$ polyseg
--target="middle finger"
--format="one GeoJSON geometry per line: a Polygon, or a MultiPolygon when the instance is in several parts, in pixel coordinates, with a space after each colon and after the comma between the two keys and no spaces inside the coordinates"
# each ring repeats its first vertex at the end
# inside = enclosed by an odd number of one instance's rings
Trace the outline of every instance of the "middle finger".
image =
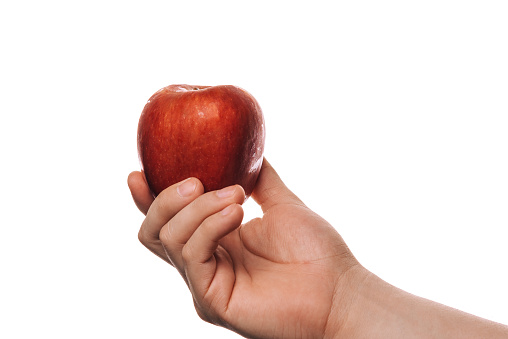
{"type": "Polygon", "coordinates": [[[165,224],[160,232],[159,237],[165,249],[167,254],[174,265],[181,270],[183,269],[182,249],[192,235],[205,219],[223,209],[227,206],[235,203],[242,204],[245,198],[245,193],[242,187],[238,185],[233,185],[220,190],[206,193],[200,196],[184,208],[165,224]]]}

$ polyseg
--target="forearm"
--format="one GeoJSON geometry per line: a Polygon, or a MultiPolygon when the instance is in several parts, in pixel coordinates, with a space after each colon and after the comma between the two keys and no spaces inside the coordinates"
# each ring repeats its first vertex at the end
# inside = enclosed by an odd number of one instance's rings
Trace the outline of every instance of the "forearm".
{"type": "MultiPolygon", "coordinates": [[[[508,338],[508,327],[440,304],[423,298],[418,297],[392,286],[373,274],[366,272],[351,286],[356,286],[356,292],[346,304],[347,314],[341,314],[340,317],[346,320],[335,323],[337,331],[333,334],[333,338],[486,338],[508,338]]],[[[339,314],[338,306],[335,314],[339,314]]]]}

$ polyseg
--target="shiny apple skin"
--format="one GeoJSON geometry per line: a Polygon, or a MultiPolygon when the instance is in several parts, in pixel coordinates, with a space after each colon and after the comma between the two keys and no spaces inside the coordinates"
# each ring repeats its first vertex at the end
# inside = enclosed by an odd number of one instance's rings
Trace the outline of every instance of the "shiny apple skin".
{"type": "Polygon", "coordinates": [[[254,97],[242,89],[231,85],[212,86],[170,85],[156,92],[149,100],[143,110],[139,121],[137,139],[140,162],[152,195],[157,196],[166,188],[189,177],[195,177],[201,180],[206,192],[223,188],[237,183],[243,187],[248,198],[253,190],[262,165],[265,139],[265,126],[262,111],[254,97]]]}

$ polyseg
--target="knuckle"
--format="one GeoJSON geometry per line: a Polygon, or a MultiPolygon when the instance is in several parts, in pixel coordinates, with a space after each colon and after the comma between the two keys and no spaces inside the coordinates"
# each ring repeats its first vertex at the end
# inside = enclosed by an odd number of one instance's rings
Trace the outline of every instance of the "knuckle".
{"type": "Polygon", "coordinates": [[[188,262],[192,260],[194,253],[192,252],[194,252],[191,246],[188,245],[190,244],[186,244],[182,249],[182,260],[183,258],[184,262],[188,262]]]}
{"type": "Polygon", "coordinates": [[[162,243],[163,244],[169,244],[171,240],[170,231],[171,227],[170,229],[169,225],[164,225],[166,226],[162,227],[159,233],[159,239],[162,243]]]}
{"type": "Polygon", "coordinates": [[[200,319],[206,322],[214,324],[213,323],[211,319],[201,308],[195,301],[194,304],[194,305],[196,312],[200,319]]]}
{"type": "Polygon", "coordinates": [[[222,199],[217,196],[216,192],[212,191],[210,191],[200,196],[191,203],[192,207],[193,208],[197,210],[208,210],[224,203],[222,199]]]}
{"type": "Polygon", "coordinates": [[[158,214],[167,209],[168,209],[169,205],[169,200],[168,190],[164,190],[166,191],[161,192],[154,202],[151,207],[153,206],[153,212],[151,213],[156,213],[158,214]]]}
{"type": "Polygon", "coordinates": [[[199,211],[203,211],[207,209],[210,203],[209,197],[211,196],[207,194],[204,195],[199,197],[190,203],[190,208],[193,210],[199,211]]]}
{"type": "Polygon", "coordinates": [[[145,246],[147,246],[148,242],[148,240],[146,235],[142,228],[141,228],[138,233],[138,240],[145,246]]]}
{"type": "Polygon", "coordinates": [[[152,204],[151,208],[154,212],[151,213],[161,213],[161,211],[170,210],[174,204],[175,200],[176,191],[176,187],[171,186],[165,189],[157,196],[152,204]]]}

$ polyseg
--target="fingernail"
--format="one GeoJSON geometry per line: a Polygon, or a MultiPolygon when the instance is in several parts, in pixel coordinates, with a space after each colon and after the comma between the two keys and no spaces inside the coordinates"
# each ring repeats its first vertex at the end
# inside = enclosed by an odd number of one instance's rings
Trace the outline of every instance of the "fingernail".
{"type": "Polygon", "coordinates": [[[196,187],[196,183],[195,180],[188,179],[183,182],[177,187],[177,193],[182,197],[186,197],[191,195],[194,191],[196,187]]]}
{"type": "Polygon", "coordinates": [[[221,211],[221,215],[224,216],[225,216],[231,213],[233,209],[234,205],[230,205],[228,206],[221,211]]]}
{"type": "Polygon", "coordinates": [[[229,197],[233,195],[236,189],[236,187],[234,186],[231,186],[224,188],[218,191],[217,192],[217,196],[220,198],[225,198],[229,197]]]}

